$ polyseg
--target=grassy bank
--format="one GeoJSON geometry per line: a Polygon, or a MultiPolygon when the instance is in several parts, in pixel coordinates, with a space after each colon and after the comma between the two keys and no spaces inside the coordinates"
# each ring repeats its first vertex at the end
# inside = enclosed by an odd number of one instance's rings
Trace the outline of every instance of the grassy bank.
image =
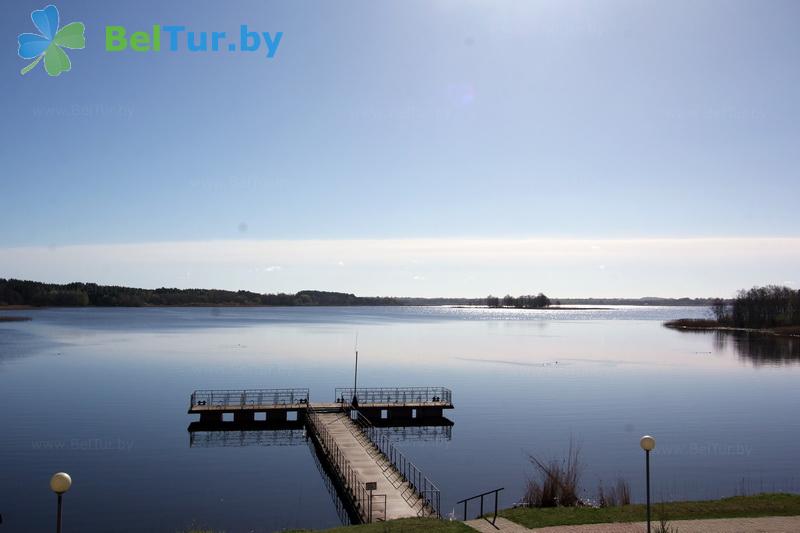
{"type": "MultiPolygon", "coordinates": [[[[752,496],[739,496],[717,500],[686,502],[671,502],[653,505],[653,519],[657,521],[663,515],[669,520],[760,517],[765,516],[800,516],[800,495],[786,494],[761,494],[752,496]]],[[[645,505],[638,504],[619,507],[596,508],[580,507],[536,508],[520,508],[501,510],[498,515],[530,528],[551,526],[644,521],[646,514],[645,505]]],[[[446,533],[475,532],[459,521],[448,521],[432,519],[401,519],[365,525],[339,527],[323,531],[330,533],[412,533],[423,532],[446,533]]],[[[312,530],[291,530],[297,533],[312,530]]]]}
{"type": "MultiPolygon", "coordinates": [[[[766,516],[789,516],[800,515],[800,495],[782,494],[762,494],[753,496],[742,496],[706,501],[682,502],[671,502],[653,505],[653,518],[657,520],[662,514],[670,520],[755,517],[766,516]]],[[[530,528],[550,526],[621,522],[636,522],[645,520],[646,510],[644,505],[637,504],[619,507],[595,508],[582,507],[538,508],[519,508],[502,510],[499,515],[530,528]]]]}
{"type": "Polygon", "coordinates": [[[800,326],[785,326],[769,328],[739,328],[724,324],[712,319],[679,319],[670,321],[664,323],[664,326],[673,329],[696,331],[720,331],[745,332],[786,336],[800,336],[800,326]]]}

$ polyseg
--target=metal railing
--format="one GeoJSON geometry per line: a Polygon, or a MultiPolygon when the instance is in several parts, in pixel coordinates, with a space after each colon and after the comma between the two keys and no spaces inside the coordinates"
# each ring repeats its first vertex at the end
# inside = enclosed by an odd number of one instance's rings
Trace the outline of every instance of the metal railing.
{"type": "Polygon", "coordinates": [[[374,427],[370,421],[355,408],[351,408],[350,412],[355,414],[355,418],[351,414],[351,418],[363,435],[367,438],[377,451],[385,457],[389,466],[393,466],[404,481],[408,483],[422,503],[421,507],[418,512],[420,516],[428,514],[441,518],[440,508],[441,500],[441,491],[416,465],[405,457],[395,446],[389,435],[379,428],[374,427]]]}
{"type": "Polygon", "coordinates": [[[356,389],[350,388],[335,388],[337,403],[349,404],[352,400],[355,390],[359,405],[372,404],[387,404],[396,405],[419,404],[448,405],[452,404],[452,391],[444,387],[407,387],[365,388],[360,387],[356,389]]]}
{"type": "Polygon", "coordinates": [[[303,406],[308,404],[309,398],[309,388],[288,388],[286,389],[262,389],[240,390],[197,390],[192,393],[190,400],[190,408],[201,407],[216,409],[240,409],[258,406],[303,406]]]}
{"type": "Polygon", "coordinates": [[[487,519],[495,528],[499,529],[495,524],[497,518],[499,494],[505,488],[500,488],[473,496],[457,502],[456,505],[464,504],[464,520],[467,521],[467,506],[468,502],[476,499],[480,499],[480,511],[477,518],[484,517],[484,497],[489,495],[494,494],[494,513],[491,522],[487,519]]]}
{"type": "Polygon", "coordinates": [[[366,486],[349,460],[338,446],[334,438],[313,408],[309,404],[306,414],[306,419],[312,435],[327,456],[333,468],[338,475],[348,497],[359,515],[367,523],[372,522],[375,510],[374,499],[383,499],[383,519],[386,520],[386,494],[374,494],[367,490],[366,486]]]}

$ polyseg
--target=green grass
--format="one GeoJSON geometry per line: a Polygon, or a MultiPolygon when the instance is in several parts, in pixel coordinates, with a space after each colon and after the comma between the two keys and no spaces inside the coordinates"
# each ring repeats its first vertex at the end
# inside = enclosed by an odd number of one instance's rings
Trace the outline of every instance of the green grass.
{"type": "MultiPolygon", "coordinates": [[[[681,502],[670,502],[663,504],[664,512],[669,520],[751,517],[768,516],[787,516],[800,515],[800,495],[782,494],[762,494],[754,496],[741,496],[709,501],[681,502]]],[[[522,508],[501,510],[499,515],[530,528],[550,526],[621,522],[636,522],[645,520],[645,505],[630,505],[622,507],[597,509],[587,508],[522,508]]],[[[411,518],[354,526],[347,526],[323,530],[327,533],[421,533],[425,532],[442,533],[472,533],[476,531],[457,521],[449,521],[419,518],[411,518]]],[[[653,506],[653,520],[657,522],[663,505],[656,502],[653,506]]],[[[205,533],[205,529],[198,528],[189,531],[205,533]]],[[[306,532],[312,530],[290,530],[294,533],[306,532]]]]}
{"type": "MultiPolygon", "coordinates": [[[[401,519],[364,525],[340,527],[326,530],[323,530],[327,533],[416,533],[421,532],[448,533],[475,533],[475,530],[457,521],[447,521],[434,519],[418,518],[411,518],[409,519],[401,519]]],[[[294,530],[298,532],[310,530],[294,530]]]]}
{"type": "MultiPolygon", "coordinates": [[[[664,514],[670,520],[751,517],[768,516],[785,516],[800,515],[800,495],[782,494],[761,494],[753,496],[740,496],[708,501],[678,502],[657,503],[652,506],[652,518],[657,521],[663,508],[664,514]]],[[[646,510],[644,505],[637,504],[619,507],[595,509],[591,508],[519,508],[502,510],[499,515],[530,528],[550,526],[621,522],[635,522],[645,520],[646,510]]]]}

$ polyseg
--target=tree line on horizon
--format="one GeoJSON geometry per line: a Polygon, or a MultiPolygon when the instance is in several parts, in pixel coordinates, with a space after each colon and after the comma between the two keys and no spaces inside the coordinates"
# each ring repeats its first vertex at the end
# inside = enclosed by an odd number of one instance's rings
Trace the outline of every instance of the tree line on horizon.
{"type": "MultiPolygon", "coordinates": [[[[379,306],[400,305],[413,306],[460,305],[500,307],[534,308],[550,306],[550,300],[542,293],[535,296],[474,298],[454,297],[361,297],[349,293],[327,291],[305,290],[295,293],[270,293],[264,294],[243,290],[235,291],[212,289],[186,289],[168,288],[148,289],[77,282],[64,284],[57,284],[25,280],[0,278],[0,307],[9,305],[68,307],[96,306],[103,307],[176,306],[379,306]]],[[[653,298],[623,299],[571,298],[554,301],[555,304],[656,305],[711,305],[712,298],[653,298]]]]}
{"type": "Polygon", "coordinates": [[[402,305],[399,299],[388,297],[360,297],[347,293],[307,290],[294,293],[261,294],[244,290],[234,291],[211,289],[185,289],[169,288],[145,289],[84,283],[52,284],[33,281],[0,278],[0,306],[14,305],[68,307],[98,306],[103,307],[178,306],[318,306],[385,305],[402,305]]]}

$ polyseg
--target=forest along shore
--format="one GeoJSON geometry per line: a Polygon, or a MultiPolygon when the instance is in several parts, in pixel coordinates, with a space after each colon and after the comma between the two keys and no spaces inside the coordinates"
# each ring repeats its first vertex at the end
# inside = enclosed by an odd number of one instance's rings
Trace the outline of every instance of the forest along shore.
{"type": "Polygon", "coordinates": [[[710,306],[714,318],[704,319],[679,319],[663,323],[666,327],[683,330],[708,330],[755,333],[785,336],[800,336],[800,291],[784,286],[769,285],[740,291],[737,296],[730,302],[720,299],[714,300],[710,306]]]}
{"type": "Polygon", "coordinates": [[[574,308],[569,306],[586,305],[596,306],[611,305],[670,306],[709,306],[713,300],[706,298],[661,298],[651,297],[623,299],[572,298],[550,300],[545,294],[497,297],[489,295],[483,298],[453,297],[405,297],[357,296],[351,293],[314,290],[303,290],[296,293],[259,293],[243,290],[158,288],[149,289],[78,282],[63,284],[46,283],[26,280],[0,278],[0,310],[25,309],[45,307],[168,307],[241,307],[308,306],[457,306],[535,309],[553,308],[574,310],[587,308],[574,308]]]}

